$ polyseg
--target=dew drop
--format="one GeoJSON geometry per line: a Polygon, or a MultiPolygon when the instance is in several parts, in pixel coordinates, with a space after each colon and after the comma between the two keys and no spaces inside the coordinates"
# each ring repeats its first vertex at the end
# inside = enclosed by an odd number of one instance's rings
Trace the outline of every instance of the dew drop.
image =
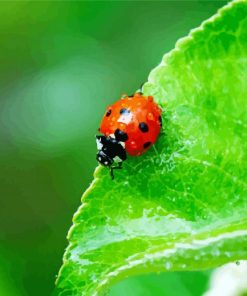
{"type": "Polygon", "coordinates": [[[137,147],[137,145],[135,141],[131,141],[130,144],[132,149],[136,149],[137,147]]]}
{"type": "Polygon", "coordinates": [[[213,250],[212,254],[217,257],[218,256],[220,255],[220,251],[218,249],[214,249],[216,250],[213,250]]]}
{"type": "Polygon", "coordinates": [[[165,263],[165,268],[168,270],[170,270],[172,266],[172,263],[168,261],[165,263]]]}
{"type": "Polygon", "coordinates": [[[147,115],[147,119],[151,121],[154,120],[154,117],[152,113],[150,111],[147,115]]]}
{"type": "Polygon", "coordinates": [[[229,252],[225,252],[225,254],[229,259],[231,257],[231,253],[229,252]]]}

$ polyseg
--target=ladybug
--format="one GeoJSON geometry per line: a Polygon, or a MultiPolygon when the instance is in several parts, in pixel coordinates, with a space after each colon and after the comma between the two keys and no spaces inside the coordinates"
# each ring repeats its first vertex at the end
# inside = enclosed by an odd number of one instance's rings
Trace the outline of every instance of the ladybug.
{"type": "Polygon", "coordinates": [[[99,130],[103,135],[96,135],[96,142],[98,151],[96,157],[97,161],[102,165],[109,168],[112,179],[114,179],[113,170],[122,168],[122,163],[127,157],[127,153],[132,156],[139,156],[148,150],[155,142],[160,132],[162,124],[161,114],[162,110],[155,102],[152,96],[144,96],[142,92],[138,92],[133,95],[123,97],[107,108],[101,123],[99,130]]]}

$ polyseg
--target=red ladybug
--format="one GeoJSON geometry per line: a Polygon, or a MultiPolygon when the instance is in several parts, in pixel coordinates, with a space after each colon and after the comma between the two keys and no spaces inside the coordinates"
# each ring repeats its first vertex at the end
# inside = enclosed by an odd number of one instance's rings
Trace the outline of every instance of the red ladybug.
{"type": "Polygon", "coordinates": [[[107,108],[106,112],[102,120],[99,131],[104,135],[96,136],[96,140],[98,152],[97,153],[96,158],[101,165],[109,167],[112,178],[114,178],[113,173],[113,169],[120,169],[123,161],[127,158],[126,152],[133,156],[139,156],[150,148],[152,144],[154,144],[160,132],[162,124],[161,116],[162,110],[154,101],[152,96],[144,96],[140,91],[131,96],[125,96],[107,108]],[[114,162],[119,165],[114,166],[114,162]]]}

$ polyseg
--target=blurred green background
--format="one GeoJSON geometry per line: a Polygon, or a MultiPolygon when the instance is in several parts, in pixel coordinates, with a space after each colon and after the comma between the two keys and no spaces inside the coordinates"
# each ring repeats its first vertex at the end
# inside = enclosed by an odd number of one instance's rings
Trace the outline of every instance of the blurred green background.
{"type": "MultiPolygon", "coordinates": [[[[67,244],[66,235],[71,223],[72,216],[79,205],[81,196],[91,181],[96,162],[95,157],[95,134],[105,107],[125,93],[132,93],[146,80],[151,69],[159,63],[164,53],[173,48],[177,39],[186,35],[190,30],[215,13],[226,1],[208,1],[118,2],[0,2],[0,97],[0,183],[0,296],[25,295],[40,296],[51,295],[54,285],[55,277],[60,267],[63,253],[67,244]]],[[[173,273],[140,276],[126,280],[114,286],[110,292],[110,296],[131,295],[201,295],[207,287],[209,272],[173,273]]]]}

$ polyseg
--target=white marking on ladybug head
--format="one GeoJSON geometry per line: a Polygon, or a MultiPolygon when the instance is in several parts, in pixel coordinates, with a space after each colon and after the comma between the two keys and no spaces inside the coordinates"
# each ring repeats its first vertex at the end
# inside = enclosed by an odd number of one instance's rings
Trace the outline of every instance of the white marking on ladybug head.
{"type": "Polygon", "coordinates": [[[123,160],[118,156],[116,156],[113,158],[114,162],[122,162],[123,160]]]}
{"type": "Polygon", "coordinates": [[[125,148],[125,142],[119,142],[120,145],[124,148],[125,148]]]}
{"type": "Polygon", "coordinates": [[[96,138],[97,149],[100,150],[102,149],[103,145],[104,144],[102,144],[100,139],[96,138]]]}

